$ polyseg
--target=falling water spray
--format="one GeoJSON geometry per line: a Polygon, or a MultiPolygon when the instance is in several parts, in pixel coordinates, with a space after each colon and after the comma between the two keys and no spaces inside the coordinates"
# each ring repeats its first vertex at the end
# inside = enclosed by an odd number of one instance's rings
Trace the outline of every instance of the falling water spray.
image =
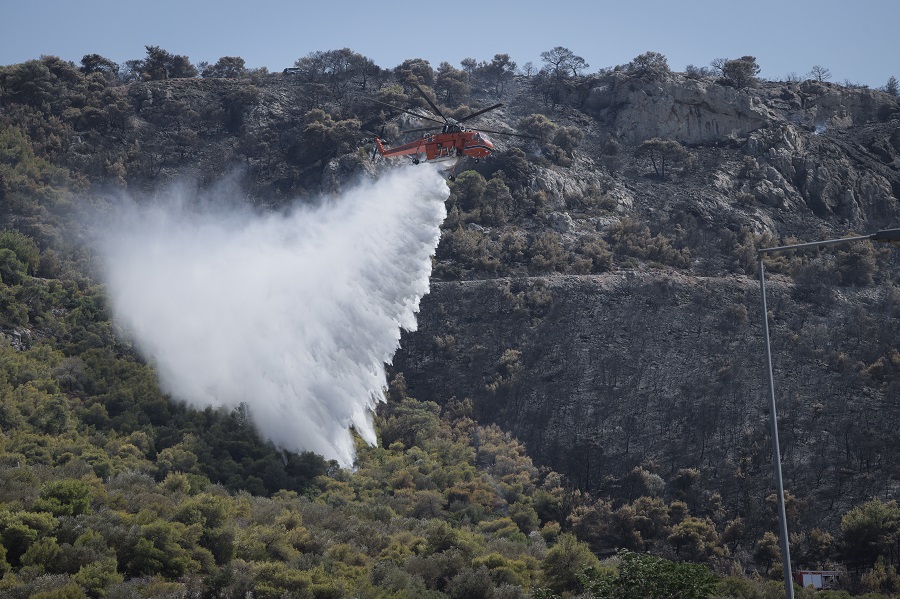
{"type": "MultiPolygon", "coordinates": [[[[396,170],[374,182],[364,182],[335,199],[297,207],[285,213],[258,215],[238,208],[189,210],[183,197],[122,213],[102,241],[107,283],[116,318],[156,368],[164,391],[199,408],[210,406],[231,408],[245,404],[262,435],[289,451],[309,450],[350,467],[355,457],[351,426],[370,444],[376,442],[371,410],[383,397],[386,367],[398,346],[401,330],[415,331],[419,300],[428,292],[432,258],[439,239],[449,188],[430,165],[396,170]]],[[[236,205],[226,200],[215,205],[236,205]]]]}

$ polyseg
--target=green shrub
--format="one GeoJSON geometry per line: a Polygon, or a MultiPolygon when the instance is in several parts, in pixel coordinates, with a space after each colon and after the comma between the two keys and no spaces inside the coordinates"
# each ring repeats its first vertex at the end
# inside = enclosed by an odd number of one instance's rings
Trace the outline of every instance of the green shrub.
{"type": "Polygon", "coordinates": [[[558,537],[557,541],[548,551],[542,563],[542,583],[555,592],[560,593],[576,593],[584,591],[584,585],[581,577],[590,569],[597,569],[601,566],[598,558],[593,554],[587,544],[578,540],[573,534],[565,533],[558,537]]]}
{"type": "Polygon", "coordinates": [[[55,516],[75,516],[91,513],[91,504],[93,493],[89,485],[83,481],[70,479],[47,483],[42,488],[39,499],[34,503],[34,510],[50,512],[55,516]]]}

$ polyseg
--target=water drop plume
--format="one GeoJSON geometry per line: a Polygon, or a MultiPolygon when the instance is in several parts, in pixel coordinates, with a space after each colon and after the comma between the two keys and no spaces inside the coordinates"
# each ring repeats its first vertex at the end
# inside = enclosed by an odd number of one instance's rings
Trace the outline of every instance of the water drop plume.
{"type": "MultiPolygon", "coordinates": [[[[355,457],[351,426],[370,444],[376,442],[371,415],[375,403],[383,399],[385,368],[398,346],[401,329],[414,330],[420,298],[428,292],[431,263],[445,215],[446,183],[430,166],[399,169],[375,181],[362,183],[338,197],[276,214],[258,215],[242,209],[187,209],[192,203],[174,192],[169,200],[119,213],[102,243],[107,283],[116,318],[158,370],[162,389],[196,407],[246,405],[261,434],[290,451],[310,450],[350,467],[355,457]]],[[[216,205],[235,203],[217,199],[216,205]]]]}

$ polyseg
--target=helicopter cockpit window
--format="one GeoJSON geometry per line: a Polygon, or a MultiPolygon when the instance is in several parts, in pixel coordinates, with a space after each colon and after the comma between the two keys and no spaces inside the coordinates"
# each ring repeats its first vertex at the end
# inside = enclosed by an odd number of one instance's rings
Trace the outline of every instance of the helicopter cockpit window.
{"type": "Polygon", "coordinates": [[[481,135],[477,132],[475,132],[473,136],[473,139],[476,141],[480,141],[481,139],[481,135]]]}

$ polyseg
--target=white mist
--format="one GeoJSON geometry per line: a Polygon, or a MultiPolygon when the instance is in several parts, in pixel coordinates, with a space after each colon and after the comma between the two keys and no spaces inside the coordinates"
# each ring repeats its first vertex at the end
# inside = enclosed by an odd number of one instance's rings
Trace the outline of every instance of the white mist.
{"type": "MultiPolygon", "coordinates": [[[[247,405],[260,432],[279,446],[292,451],[313,451],[348,467],[355,457],[351,426],[371,445],[376,442],[371,416],[375,403],[383,399],[385,368],[398,346],[401,329],[414,330],[420,298],[428,292],[432,257],[438,242],[449,191],[443,179],[429,165],[399,169],[374,182],[367,182],[314,207],[302,206],[283,214],[255,215],[239,208],[187,211],[183,197],[132,211],[108,230],[103,245],[109,292],[117,319],[157,369],[163,390],[195,407],[247,405]]],[[[215,204],[235,206],[228,197],[215,204]]]]}

